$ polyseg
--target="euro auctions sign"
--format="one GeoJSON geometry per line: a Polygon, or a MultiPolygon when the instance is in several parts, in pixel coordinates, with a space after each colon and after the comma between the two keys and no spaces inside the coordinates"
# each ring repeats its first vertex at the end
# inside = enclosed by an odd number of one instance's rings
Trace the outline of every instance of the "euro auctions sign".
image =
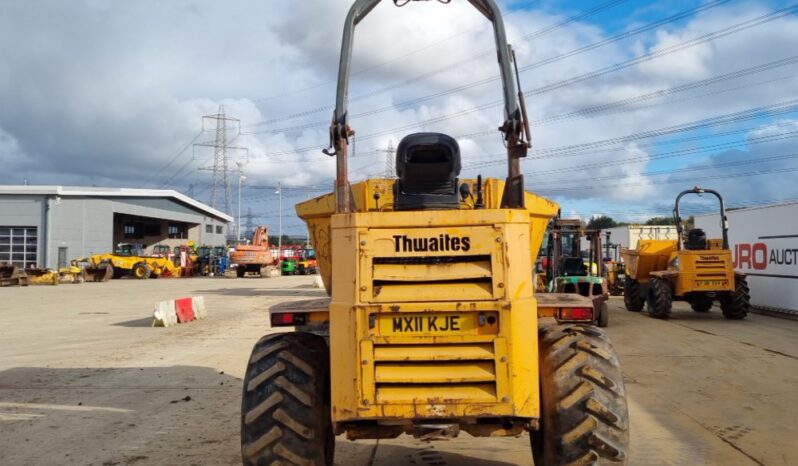
{"type": "Polygon", "coordinates": [[[798,279],[798,235],[786,235],[782,237],[762,237],[761,240],[791,239],[797,244],[783,245],[761,241],[753,243],[739,243],[733,245],[734,268],[744,272],[758,271],[780,272],[798,279]]]}
{"type": "MultiPolygon", "coordinates": [[[[751,291],[751,300],[754,305],[798,313],[798,203],[727,211],[729,223],[729,239],[735,270],[746,274],[751,291]]],[[[696,216],[696,227],[704,229],[709,238],[721,238],[720,215],[696,216]]]]}

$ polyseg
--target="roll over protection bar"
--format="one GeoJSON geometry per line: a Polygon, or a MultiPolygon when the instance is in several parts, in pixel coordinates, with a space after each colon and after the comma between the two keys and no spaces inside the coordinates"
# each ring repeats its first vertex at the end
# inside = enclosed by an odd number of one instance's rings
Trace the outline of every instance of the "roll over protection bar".
{"type": "MultiPolygon", "coordinates": [[[[511,208],[523,208],[523,178],[520,172],[520,158],[526,157],[529,144],[522,138],[525,120],[519,101],[522,97],[518,94],[511,59],[511,50],[507,42],[504,24],[499,7],[494,0],[467,0],[492,23],[503,88],[505,121],[499,129],[504,135],[508,152],[508,177],[502,202],[502,207],[511,208]]],[[[323,150],[325,154],[336,157],[336,212],[348,212],[352,209],[347,169],[348,137],[355,135],[348,123],[348,95],[354,37],[354,28],[383,0],[356,0],[350,9],[344,26],[338,78],[336,104],[330,129],[330,149],[323,150]]]]}
{"type": "Polygon", "coordinates": [[[677,244],[680,251],[683,247],[683,231],[682,220],[680,212],[680,201],[685,195],[692,194],[700,195],[706,193],[714,195],[719,201],[722,233],[723,249],[729,249],[728,230],[728,222],[725,209],[724,200],[717,190],[701,188],[697,186],[692,189],[683,191],[677,196],[674,211],[674,216],[676,224],[678,237],[677,244]]]}

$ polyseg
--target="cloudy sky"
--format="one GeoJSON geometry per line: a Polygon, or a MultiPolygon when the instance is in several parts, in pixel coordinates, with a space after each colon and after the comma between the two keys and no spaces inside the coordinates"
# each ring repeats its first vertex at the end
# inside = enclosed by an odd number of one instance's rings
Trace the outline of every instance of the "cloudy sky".
{"type": "MultiPolygon", "coordinates": [[[[192,144],[215,141],[215,121],[201,118],[223,109],[231,120],[227,132],[229,144],[248,150],[230,150],[230,168],[240,166],[247,179],[242,190],[242,207],[276,232],[278,201],[274,186],[283,183],[284,233],[302,233],[302,225],[292,214],[292,204],[330,188],[335,163],[320,152],[327,142],[343,20],[350,2],[339,0],[132,1],[90,0],[0,0],[0,183],[172,188],[209,202],[213,149],[192,144]]],[[[533,131],[534,149],[522,166],[528,189],[559,201],[565,213],[587,217],[601,213],[631,221],[669,213],[675,193],[698,184],[722,191],[731,205],[754,205],[798,197],[798,90],[798,5],[785,1],[702,0],[658,1],[503,0],[509,39],[516,48],[533,131]]],[[[441,131],[457,137],[463,153],[463,176],[503,176],[506,170],[497,129],[502,119],[501,96],[490,26],[465,0],[413,2],[401,9],[386,0],[357,28],[349,115],[357,133],[352,178],[380,176],[385,172],[385,148],[414,131],[441,131]]],[[[237,174],[232,174],[233,210],[237,210],[237,174]]]]}

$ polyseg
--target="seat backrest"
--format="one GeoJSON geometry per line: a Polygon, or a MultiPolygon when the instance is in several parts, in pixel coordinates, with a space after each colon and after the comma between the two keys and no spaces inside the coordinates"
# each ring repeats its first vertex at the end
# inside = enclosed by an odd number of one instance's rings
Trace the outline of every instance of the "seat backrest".
{"type": "Polygon", "coordinates": [[[459,146],[455,139],[447,135],[438,133],[417,133],[406,136],[400,143],[397,152],[396,163],[397,181],[395,185],[395,210],[451,209],[459,208],[459,201],[457,185],[457,178],[461,169],[461,163],[459,146]]]}
{"type": "Polygon", "coordinates": [[[686,241],[684,243],[684,248],[687,250],[704,250],[708,249],[707,236],[703,229],[697,228],[690,230],[687,235],[686,241]]]}

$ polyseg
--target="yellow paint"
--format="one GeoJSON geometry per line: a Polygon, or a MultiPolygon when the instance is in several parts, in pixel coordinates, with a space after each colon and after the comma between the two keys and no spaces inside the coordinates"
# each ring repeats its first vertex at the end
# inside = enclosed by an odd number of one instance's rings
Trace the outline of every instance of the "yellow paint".
{"type": "Polygon", "coordinates": [[[136,264],[143,262],[147,264],[153,277],[167,276],[178,277],[182,275],[182,269],[174,264],[172,261],[167,258],[142,256],[123,256],[111,253],[93,255],[85,260],[95,267],[100,265],[101,263],[108,262],[112,264],[114,268],[131,271],[136,264]]]}
{"type": "Polygon", "coordinates": [[[708,242],[709,250],[677,250],[676,240],[640,240],[636,250],[623,249],[622,254],[626,263],[627,276],[646,284],[652,275],[668,279],[672,283],[674,296],[682,296],[691,292],[710,292],[733,291],[735,286],[733,265],[731,251],[722,249],[722,240],[710,239],[708,242]]]}
{"type": "MultiPolygon", "coordinates": [[[[331,193],[299,204],[296,212],[308,224],[325,287],[332,296],[329,308],[333,422],[340,423],[357,420],[404,419],[425,419],[484,416],[511,416],[536,420],[540,415],[537,340],[538,317],[534,291],[533,265],[549,220],[559,209],[555,203],[527,193],[525,209],[499,209],[504,181],[489,179],[484,182],[485,209],[476,209],[467,201],[458,210],[393,212],[393,180],[375,179],[352,185],[354,213],[334,215],[334,197],[331,193]],[[406,246],[403,239],[425,241],[421,251],[406,246]],[[456,329],[440,330],[440,323],[456,317],[456,329]],[[397,330],[405,318],[414,322],[409,329],[397,330]],[[436,318],[438,329],[430,328],[429,318],[436,318]]],[[[460,180],[472,184],[473,193],[475,180],[460,180]]]]}

